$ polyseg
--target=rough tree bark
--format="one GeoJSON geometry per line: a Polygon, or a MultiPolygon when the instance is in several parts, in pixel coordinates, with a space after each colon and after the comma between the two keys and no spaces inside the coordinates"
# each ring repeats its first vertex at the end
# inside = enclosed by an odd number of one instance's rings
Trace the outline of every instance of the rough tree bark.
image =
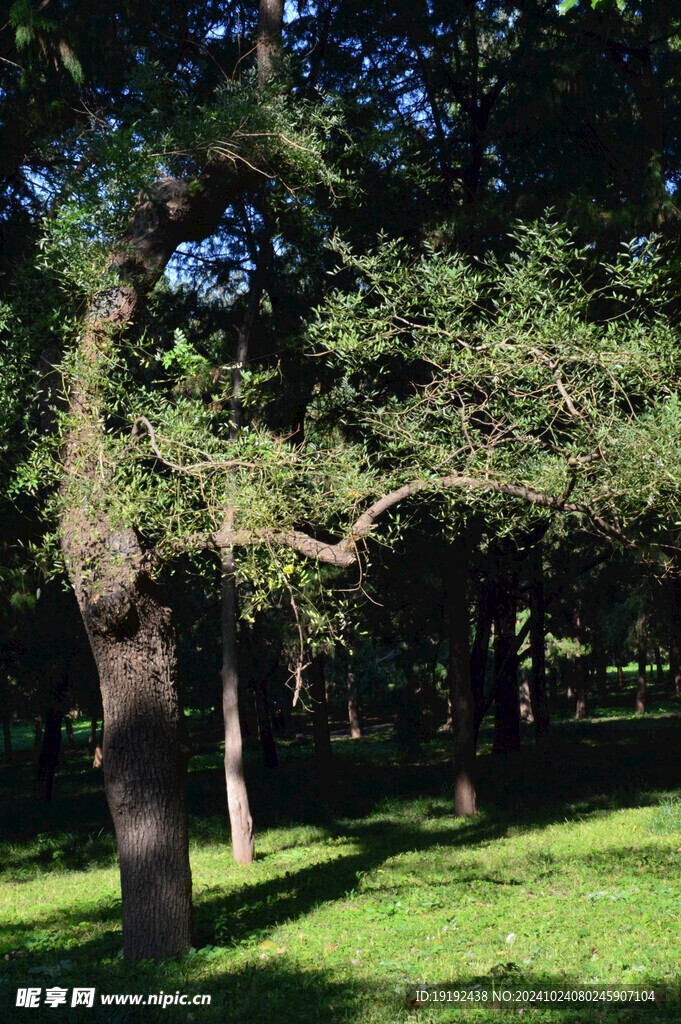
{"type": "Polygon", "coordinates": [[[224,762],[228,805],[234,858],[237,863],[250,864],[254,859],[254,834],[243,767],[242,742],[239,709],[236,627],[236,613],[234,578],[235,566],[231,549],[224,549],[222,553],[222,612],[221,617],[222,639],[222,699],[225,745],[224,762]]]}
{"type": "Polygon", "coordinates": [[[469,571],[465,548],[462,540],[458,539],[450,545],[445,588],[449,642],[448,683],[449,696],[452,713],[452,740],[454,779],[454,813],[462,817],[476,814],[475,767],[475,706],[471,682],[470,661],[470,622],[467,592],[469,571]]]}

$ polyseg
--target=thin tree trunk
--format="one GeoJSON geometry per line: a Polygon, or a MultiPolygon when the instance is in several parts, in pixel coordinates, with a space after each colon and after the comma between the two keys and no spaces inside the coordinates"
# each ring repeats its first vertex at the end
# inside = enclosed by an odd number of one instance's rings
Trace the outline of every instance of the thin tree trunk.
{"type": "Polygon", "coordinates": [[[3,730],[4,751],[5,759],[9,759],[12,754],[11,718],[8,716],[3,716],[2,724],[3,730]]]}
{"type": "Polygon", "coordinates": [[[471,682],[470,661],[471,657],[469,636],[470,624],[467,592],[469,571],[463,542],[457,538],[450,546],[445,585],[449,642],[448,683],[449,697],[452,713],[452,741],[454,780],[454,813],[459,816],[469,816],[476,814],[475,765],[475,706],[471,682]]]}
{"type": "Polygon", "coordinates": [[[254,834],[243,767],[242,740],[239,709],[237,654],[236,634],[235,567],[231,549],[227,548],[221,551],[222,571],[222,604],[221,617],[222,639],[222,699],[225,745],[224,761],[228,807],[232,840],[233,855],[236,863],[249,864],[254,861],[254,834]]]}
{"type": "Polygon", "coordinates": [[[265,766],[272,769],[277,768],[278,763],[277,751],[272,728],[267,690],[267,681],[257,676],[254,682],[255,699],[259,733],[265,766]]]}
{"type": "Polygon", "coordinates": [[[328,717],[328,710],[323,661],[321,655],[316,655],[312,660],[309,670],[310,690],[310,698],[312,703],[315,756],[319,772],[322,778],[326,779],[330,774],[333,759],[328,717]]]}
{"type": "Polygon", "coordinates": [[[53,784],[61,747],[61,737],[62,711],[51,706],[47,711],[45,717],[45,724],[38,764],[35,795],[38,803],[51,803],[53,784]]]}
{"type": "Polygon", "coordinates": [[[87,747],[89,756],[93,758],[97,744],[97,734],[98,716],[94,715],[91,720],[90,728],[87,747]]]}
{"type": "Polygon", "coordinates": [[[477,609],[475,634],[470,655],[470,678],[475,710],[475,724],[474,741],[477,749],[479,729],[482,721],[485,704],[485,679],[486,675],[493,616],[494,596],[494,588],[487,579],[482,584],[479,596],[477,609]]]}
{"type": "Polygon", "coordinates": [[[656,678],[658,686],[663,687],[663,668],[661,652],[659,644],[655,644],[654,653],[656,669],[656,678]]]}
{"type": "Polygon", "coordinates": [[[619,688],[623,688],[624,684],[624,680],[623,669],[622,663],[618,661],[616,664],[617,675],[618,679],[618,684],[619,688]]]}
{"type": "Polygon", "coordinates": [[[532,667],[530,678],[530,687],[532,710],[534,718],[535,735],[538,746],[544,746],[549,727],[549,711],[546,687],[545,642],[545,605],[543,559],[542,545],[538,544],[531,551],[530,612],[530,636],[532,667]]]}
{"type": "Polygon", "coordinates": [[[647,655],[646,646],[639,647],[638,658],[638,670],[636,700],[636,712],[640,715],[644,715],[646,708],[646,701],[647,679],[646,675],[647,661],[647,655]]]}
{"type": "Polygon", "coordinates": [[[495,588],[495,608],[494,623],[495,631],[494,654],[496,685],[494,753],[509,754],[520,750],[520,726],[517,669],[518,661],[515,644],[517,589],[517,579],[515,569],[509,566],[500,577],[495,588]]]}
{"type": "Polygon", "coordinates": [[[40,751],[42,743],[43,731],[43,715],[37,715],[35,720],[34,741],[34,748],[36,752],[40,751]]]}
{"type": "Polygon", "coordinates": [[[577,657],[573,664],[575,695],[576,699],[575,712],[575,719],[581,720],[587,716],[588,677],[585,657],[577,657]]]}
{"type": "Polygon", "coordinates": [[[346,676],[348,697],[348,714],[350,729],[350,734],[352,739],[357,739],[362,737],[362,726],[358,693],[355,674],[351,663],[349,662],[346,676]]]}
{"type": "Polygon", "coordinates": [[[64,721],[65,729],[67,737],[67,747],[70,749],[75,749],[76,745],[73,727],[73,722],[70,716],[65,716],[64,721]]]}
{"type": "Polygon", "coordinates": [[[596,648],[595,654],[596,670],[596,685],[599,703],[603,704],[607,698],[607,655],[603,646],[599,644],[596,648]]]}

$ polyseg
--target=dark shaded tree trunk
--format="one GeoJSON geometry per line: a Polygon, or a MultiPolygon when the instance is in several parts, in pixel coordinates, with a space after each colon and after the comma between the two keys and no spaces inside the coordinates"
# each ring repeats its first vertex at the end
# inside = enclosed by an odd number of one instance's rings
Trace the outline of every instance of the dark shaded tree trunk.
{"type": "Polygon", "coordinates": [[[45,717],[45,725],[38,763],[35,796],[39,803],[51,803],[54,779],[57,767],[61,745],[62,711],[51,706],[47,711],[45,717]]]}
{"type": "Polygon", "coordinates": [[[255,700],[259,734],[264,762],[266,768],[275,769],[278,765],[278,756],[272,727],[267,690],[267,680],[258,676],[254,680],[255,700]]]}
{"type": "Polygon", "coordinates": [[[585,657],[577,657],[573,664],[573,672],[575,696],[576,700],[575,709],[575,719],[581,720],[586,717],[587,713],[588,689],[588,675],[585,657]]]}
{"type": "Polygon", "coordinates": [[[223,549],[221,553],[222,571],[222,594],[221,617],[222,645],[222,703],[225,744],[224,762],[228,807],[234,860],[238,863],[249,864],[254,861],[254,833],[243,766],[242,740],[239,707],[239,680],[237,659],[235,580],[235,566],[231,549],[223,549]]]}
{"type": "Polygon", "coordinates": [[[326,687],[322,655],[316,655],[312,660],[308,671],[310,683],[309,687],[313,718],[313,729],[315,757],[319,774],[323,780],[327,780],[331,773],[333,758],[329,726],[326,687]]]}
{"type": "Polygon", "coordinates": [[[2,722],[3,732],[4,753],[5,759],[9,759],[12,754],[11,718],[8,716],[3,716],[2,722]]]}
{"type": "Polygon", "coordinates": [[[474,741],[477,748],[479,730],[485,710],[485,682],[492,625],[494,602],[494,588],[488,580],[484,580],[481,586],[478,601],[475,633],[470,656],[470,678],[475,710],[475,724],[474,741]]]}
{"type": "Polygon", "coordinates": [[[636,712],[640,715],[644,714],[646,709],[646,701],[647,679],[646,673],[647,663],[647,655],[646,646],[641,646],[638,652],[638,669],[636,699],[636,712]]]}
{"type": "Polygon", "coordinates": [[[657,684],[662,687],[664,678],[661,652],[659,644],[655,644],[654,652],[656,671],[656,676],[657,684]]]}
{"type": "Polygon", "coordinates": [[[546,685],[545,642],[545,601],[542,545],[538,544],[531,550],[530,557],[531,561],[530,570],[531,574],[530,589],[530,639],[532,666],[530,677],[530,691],[536,741],[539,746],[545,746],[550,721],[546,685]]]}
{"type": "Polygon", "coordinates": [[[97,736],[98,716],[94,715],[91,719],[90,728],[87,747],[89,756],[93,758],[97,745],[97,736]]]}
{"type": "Polygon", "coordinates": [[[618,680],[618,684],[619,688],[623,688],[624,684],[623,666],[621,662],[616,662],[616,667],[618,680]]]}
{"type": "Polygon", "coordinates": [[[464,544],[460,539],[450,545],[445,584],[445,590],[449,644],[448,683],[449,700],[452,711],[452,736],[454,799],[454,813],[459,816],[467,816],[476,814],[475,765],[475,707],[471,681],[470,622],[467,592],[469,571],[464,544]]]}
{"type": "Polygon", "coordinates": [[[38,715],[35,720],[34,739],[34,748],[36,752],[40,751],[42,743],[43,731],[43,715],[38,715]]]}
{"type": "Polygon", "coordinates": [[[351,739],[357,739],[362,737],[362,723],[357,685],[354,670],[351,662],[349,661],[347,671],[348,715],[350,730],[351,739]]]}
{"type": "Polygon", "coordinates": [[[596,687],[599,702],[602,704],[607,700],[607,655],[605,650],[602,645],[598,644],[595,650],[595,665],[596,687]]]}
{"type": "Polygon", "coordinates": [[[399,694],[397,711],[395,723],[395,736],[401,757],[408,760],[414,759],[418,755],[421,745],[421,709],[416,689],[416,682],[412,679],[402,689],[399,694]]]}
{"type": "Polygon", "coordinates": [[[494,645],[495,685],[496,689],[494,751],[501,754],[509,754],[520,750],[520,725],[516,643],[517,577],[515,567],[509,566],[500,574],[495,588],[494,645]]]}
{"type": "Polygon", "coordinates": [[[68,715],[64,719],[65,730],[67,737],[67,747],[70,749],[75,749],[76,745],[73,728],[73,721],[68,715]]]}

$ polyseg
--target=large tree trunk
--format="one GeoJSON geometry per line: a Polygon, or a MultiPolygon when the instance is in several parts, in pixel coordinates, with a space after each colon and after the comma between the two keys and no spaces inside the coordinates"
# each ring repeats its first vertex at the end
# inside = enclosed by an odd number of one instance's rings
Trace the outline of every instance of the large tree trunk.
{"type": "Polygon", "coordinates": [[[494,653],[496,688],[494,753],[509,754],[520,750],[520,725],[518,683],[517,675],[518,661],[516,649],[517,578],[514,566],[508,566],[500,576],[495,587],[495,613],[494,620],[495,630],[494,653]]]}
{"type": "Polygon", "coordinates": [[[223,549],[222,554],[222,701],[225,743],[224,761],[228,804],[234,860],[238,863],[248,864],[254,861],[254,833],[243,769],[242,739],[239,712],[238,676],[236,632],[235,567],[231,549],[223,549]]]}
{"type": "MultiPolygon", "coordinates": [[[[77,572],[75,588],[99,673],[105,721],[103,760],[105,788],[117,838],[121,877],[124,954],[131,959],[160,959],[183,954],[191,943],[191,889],[185,785],[186,761],[180,745],[181,714],[174,633],[170,613],[153,583],[142,574],[124,590],[119,559],[106,575],[102,558],[94,592],[77,572]]],[[[63,543],[69,561],[78,542],[74,533],[66,535],[63,543]]]]}
{"type": "MultiPolygon", "coordinates": [[[[70,383],[69,422],[64,445],[60,536],[66,568],[76,594],[99,673],[106,727],[103,754],[105,787],[117,837],[121,875],[124,950],[126,957],[159,959],[184,954],[191,942],[191,890],[185,785],[186,763],[180,740],[182,712],[178,682],[175,638],[169,611],[152,579],[135,531],[112,525],[107,509],[108,483],[101,382],[120,335],[136,318],[179,243],[201,240],[215,231],[227,206],[258,176],[247,161],[226,160],[218,154],[208,160],[196,181],[163,177],[140,199],[111,261],[117,277],[96,298],[86,316],[78,347],[77,374],[70,383]]],[[[271,69],[270,40],[277,40],[272,19],[283,15],[283,0],[264,0],[262,58],[271,69]]]]}
{"type": "Polygon", "coordinates": [[[324,675],[323,660],[320,655],[316,655],[312,660],[309,670],[310,688],[310,698],[312,703],[315,756],[319,772],[322,779],[327,779],[331,771],[333,757],[329,726],[326,687],[324,675]]]}
{"type": "Polygon", "coordinates": [[[532,666],[530,678],[530,689],[536,741],[539,746],[545,746],[549,725],[549,712],[546,683],[545,644],[545,605],[543,559],[542,547],[539,543],[531,552],[530,613],[530,635],[532,666]]]}
{"type": "Polygon", "coordinates": [[[452,711],[452,741],[454,780],[454,813],[462,817],[476,814],[475,767],[475,706],[471,682],[470,661],[470,623],[467,593],[468,585],[468,567],[464,545],[461,540],[455,540],[450,547],[445,586],[449,643],[448,682],[449,698],[452,711]]]}

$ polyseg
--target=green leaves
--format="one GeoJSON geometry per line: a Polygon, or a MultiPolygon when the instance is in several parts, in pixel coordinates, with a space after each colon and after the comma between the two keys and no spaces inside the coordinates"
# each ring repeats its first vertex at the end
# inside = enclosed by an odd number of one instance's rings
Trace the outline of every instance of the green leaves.
{"type": "MultiPolygon", "coordinates": [[[[594,10],[605,9],[615,4],[619,10],[623,12],[625,8],[625,0],[591,0],[591,5],[594,10]]],[[[563,15],[570,11],[574,7],[575,7],[580,0],[563,0],[559,5],[559,13],[563,15]]]]}

